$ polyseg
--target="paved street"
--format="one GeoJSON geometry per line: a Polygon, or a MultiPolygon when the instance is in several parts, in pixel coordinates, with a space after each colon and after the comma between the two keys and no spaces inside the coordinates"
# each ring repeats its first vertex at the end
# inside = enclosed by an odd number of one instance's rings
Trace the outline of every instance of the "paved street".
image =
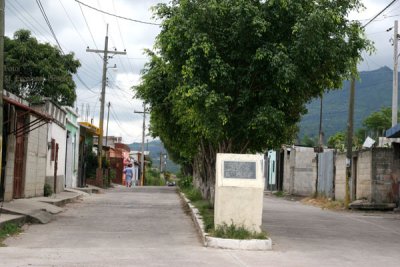
{"type": "Polygon", "coordinates": [[[390,215],[370,214],[366,217],[361,213],[336,213],[277,198],[265,197],[263,227],[271,234],[275,250],[266,252],[254,251],[238,251],[203,248],[190,217],[186,215],[174,188],[168,187],[124,188],[120,187],[108,190],[104,194],[92,195],[77,203],[68,204],[65,211],[57,216],[55,221],[45,225],[30,225],[20,236],[6,240],[7,247],[0,248],[0,266],[339,266],[398,266],[400,259],[400,215],[390,215]]]}
{"type": "Polygon", "coordinates": [[[317,207],[310,206],[294,201],[289,201],[273,197],[267,196],[264,199],[263,228],[269,232],[274,244],[274,251],[284,252],[294,265],[305,266],[311,263],[318,263],[322,266],[400,266],[400,214],[376,212],[338,212],[323,210],[317,207]]]}

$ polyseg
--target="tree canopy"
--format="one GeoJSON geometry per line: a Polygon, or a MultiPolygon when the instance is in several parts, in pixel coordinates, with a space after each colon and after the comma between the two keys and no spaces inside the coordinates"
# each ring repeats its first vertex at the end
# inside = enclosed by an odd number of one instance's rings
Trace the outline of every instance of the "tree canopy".
{"type": "Polygon", "coordinates": [[[72,75],[77,72],[80,62],[74,58],[74,53],[63,54],[58,48],[47,43],[40,43],[36,38],[32,37],[30,31],[26,30],[19,30],[14,33],[13,39],[6,37],[4,46],[5,54],[4,88],[9,91],[19,96],[32,101],[36,100],[41,97],[49,97],[59,104],[72,106],[76,98],[76,94],[75,90],[76,86],[73,80],[72,75]]]}
{"type": "Polygon", "coordinates": [[[279,147],[282,143],[291,143],[297,131],[296,125],[306,110],[304,105],[313,98],[318,96],[326,89],[340,88],[342,83],[355,69],[356,62],[360,59],[361,51],[369,47],[369,42],[363,38],[361,25],[346,18],[349,12],[360,7],[359,0],[336,1],[322,0],[313,1],[305,0],[272,0],[268,1],[252,0],[176,0],[168,4],[160,4],[154,8],[156,16],[163,20],[161,32],[158,36],[154,51],[147,51],[152,58],[144,70],[141,85],[137,87],[137,95],[151,106],[151,129],[153,134],[160,137],[169,151],[173,150],[173,155],[181,160],[194,163],[194,169],[202,183],[214,183],[215,154],[219,152],[232,153],[263,152],[267,149],[279,147]]]}

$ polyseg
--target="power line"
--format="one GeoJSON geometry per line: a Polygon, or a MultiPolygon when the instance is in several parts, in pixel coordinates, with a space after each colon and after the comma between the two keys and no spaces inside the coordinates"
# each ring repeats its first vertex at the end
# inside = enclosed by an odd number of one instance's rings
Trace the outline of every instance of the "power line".
{"type": "MultiPolygon", "coordinates": [[[[24,13],[28,15],[34,22],[36,22],[37,25],[40,26],[40,27],[44,32],[48,32],[47,31],[45,27],[41,25],[41,23],[36,20],[36,18],[31,15],[30,12],[29,12],[25,9],[23,5],[21,5],[18,1],[14,1],[14,3],[16,3],[23,11],[24,9],[24,13]]],[[[20,12],[17,13],[21,13],[22,16],[26,19],[26,17],[20,12]]],[[[12,2],[7,3],[12,5],[12,2]]],[[[33,23],[32,22],[32,27],[34,27],[33,23]]],[[[27,19],[28,23],[29,21],[29,19],[27,19]]],[[[42,34],[39,30],[38,32],[40,32],[42,34]]],[[[14,8],[17,10],[15,7],[14,8]]]]}
{"type": "MultiPolygon", "coordinates": [[[[122,43],[124,47],[125,50],[126,47],[123,36],[121,30],[120,24],[119,23],[119,19],[115,17],[116,23],[117,21],[117,26],[122,43]]],[[[117,13],[115,5],[115,1],[113,0],[112,0],[113,8],[114,12],[117,13]]],[[[133,73],[133,67],[130,62],[128,59],[128,61],[129,67],[132,69],[130,69],[133,73]]],[[[119,56],[119,58],[121,63],[124,69],[125,69],[124,65],[122,61],[119,56]]]]}
{"type": "Polygon", "coordinates": [[[156,23],[148,22],[135,19],[133,19],[121,16],[104,11],[91,6],[84,3],[80,1],[76,0],[75,0],[76,2],[89,8],[95,10],[104,14],[105,14],[119,18],[126,20],[133,21],[133,22],[145,24],[150,25],[160,26],[162,24],[156,23]]]}
{"type": "Polygon", "coordinates": [[[6,5],[6,11],[7,9],[13,13],[14,13],[16,18],[22,22],[27,28],[28,29],[37,36],[39,36],[39,34],[46,40],[50,43],[52,42],[51,40],[47,38],[45,34],[44,34],[33,25],[22,13],[18,11],[18,8],[14,7],[11,3],[6,5]],[[20,17],[21,15],[23,18],[23,19],[20,17]]]}
{"type": "Polygon", "coordinates": [[[95,40],[91,31],[85,15],[82,8],[80,2],[79,4],[79,8],[80,6],[81,13],[84,19],[86,25],[90,34],[95,47],[96,47],[97,50],[98,48],[96,44],[95,40]]]}
{"type": "Polygon", "coordinates": [[[64,52],[56,36],[49,20],[42,5],[40,0],[36,0],[36,4],[37,3],[42,14],[53,36],[53,37],[57,43],[58,46],[62,53],[64,54],[64,52]]]}
{"type": "Polygon", "coordinates": [[[387,9],[398,0],[394,0],[390,3],[376,15],[365,24],[361,27],[364,28],[368,25],[373,21],[387,9]]]}

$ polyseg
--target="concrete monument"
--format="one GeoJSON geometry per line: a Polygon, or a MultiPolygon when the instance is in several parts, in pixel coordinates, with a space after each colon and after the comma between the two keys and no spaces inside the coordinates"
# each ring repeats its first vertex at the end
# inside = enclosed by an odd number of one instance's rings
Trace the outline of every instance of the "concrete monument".
{"type": "Polygon", "coordinates": [[[225,224],[229,225],[233,223],[235,226],[243,226],[250,231],[261,232],[263,201],[264,179],[263,177],[264,155],[234,154],[217,154],[216,171],[216,179],[214,211],[214,222],[216,226],[225,224]]]}

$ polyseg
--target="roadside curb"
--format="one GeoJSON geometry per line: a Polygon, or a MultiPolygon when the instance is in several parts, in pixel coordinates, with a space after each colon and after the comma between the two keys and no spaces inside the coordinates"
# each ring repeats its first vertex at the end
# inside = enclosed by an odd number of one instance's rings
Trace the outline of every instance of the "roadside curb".
{"type": "Polygon", "coordinates": [[[76,192],[66,190],[62,193],[64,194],[57,193],[59,194],[53,194],[52,196],[48,197],[40,197],[36,198],[36,202],[37,201],[53,205],[58,207],[62,207],[69,203],[73,202],[83,197],[84,192],[76,192]],[[70,196],[65,196],[66,193],[70,194],[70,196]]]}
{"type": "Polygon", "coordinates": [[[195,225],[203,243],[204,247],[210,247],[223,249],[244,250],[256,250],[261,251],[272,250],[272,240],[269,238],[264,240],[260,239],[243,240],[218,238],[209,236],[209,234],[205,232],[204,224],[201,216],[198,210],[186,197],[182,192],[178,191],[181,198],[189,208],[191,217],[195,225]]]}
{"type": "Polygon", "coordinates": [[[27,217],[26,215],[22,215],[6,214],[2,213],[1,215],[0,213],[0,229],[2,229],[5,224],[9,223],[13,223],[22,226],[20,225],[24,225],[27,221],[27,217]]]}

